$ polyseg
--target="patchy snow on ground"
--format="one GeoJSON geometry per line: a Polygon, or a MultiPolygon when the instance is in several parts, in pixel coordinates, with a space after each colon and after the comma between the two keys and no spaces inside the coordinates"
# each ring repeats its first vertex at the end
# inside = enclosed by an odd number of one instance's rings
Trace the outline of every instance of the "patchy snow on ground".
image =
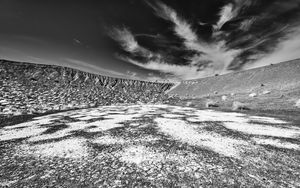
{"type": "Polygon", "coordinates": [[[175,114],[171,114],[167,113],[169,114],[162,114],[162,117],[169,118],[183,118],[184,116],[185,115],[175,114]]]}
{"type": "Polygon", "coordinates": [[[93,138],[87,139],[89,143],[104,145],[120,144],[124,147],[120,155],[123,161],[130,161],[134,163],[143,163],[143,161],[155,161],[156,158],[161,160],[161,156],[166,154],[154,152],[152,148],[144,146],[147,143],[158,142],[161,138],[154,134],[150,133],[142,136],[136,135],[136,138],[124,138],[110,135],[112,129],[121,128],[125,131],[142,131],[149,126],[156,129],[161,133],[170,137],[177,141],[186,143],[206,150],[210,150],[224,156],[237,158],[241,158],[244,151],[254,149],[263,145],[270,145],[281,148],[294,149],[298,151],[299,145],[287,142],[279,138],[288,138],[297,139],[300,135],[300,128],[290,125],[290,123],[276,118],[246,115],[241,113],[220,112],[211,110],[199,110],[195,108],[163,105],[128,105],[126,106],[107,106],[96,108],[77,110],[59,113],[35,118],[31,121],[11,126],[8,126],[0,129],[0,141],[7,141],[21,138],[25,140],[24,144],[20,146],[19,151],[45,156],[49,153],[53,156],[63,156],[74,155],[75,156],[87,155],[87,148],[83,139],[68,138],[75,137],[76,132],[82,132],[88,134],[92,134],[93,138]],[[235,133],[239,132],[250,137],[261,136],[275,137],[276,138],[261,139],[255,138],[251,141],[219,134],[213,130],[205,128],[213,125],[209,122],[214,122],[224,127],[224,131],[235,133]],[[39,145],[39,141],[48,141],[39,145]]]}
{"type": "Polygon", "coordinates": [[[0,181],[0,187],[11,187],[15,182],[16,184],[17,180],[12,180],[14,181],[0,181]]]}
{"type": "Polygon", "coordinates": [[[8,140],[19,139],[27,138],[40,135],[42,133],[47,130],[47,128],[43,128],[35,125],[31,126],[27,126],[23,125],[18,128],[14,128],[14,129],[10,127],[6,127],[1,130],[0,131],[0,141],[4,141],[8,140]]]}
{"type": "Polygon", "coordinates": [[[210,133],[206,131],[197,131],[189,124],[181,120],[172,119],[164,118],[158,118],[154,120],[159,128],[160,126],[161,131],[173,137],[174,138],[187,143],[193,145],[210,149],[220,154],[227,156],[239,158],[240,151],[237,149],[238,147],[242,148],[248,145],[246,141],[240,140],[222,136],[215,133],[210,133]]]}
{"type": "Polygon", "coordinates": [[[133,118],[136,118],[141,116],[138,114],[134,114],[136,115],[108,115],[103,117],[108,118],[108,119],[98,121],[90,123],[87,123],[86,126],[89,127],[93,126],[94,128],[87,129],[86,131],[89,132],[97,132],[109,130],[115,128],[125,126],[121,123],[123,123],[126,121],[133,120],[133,118]]]}
{"type": "Polygon", "coordinates": [[[78,159],[89,156],[88,155],[88,149],[85,143],[87,141],[84,139],[75,138],[72,138],[63,140],[60,141],[34,145],[28,144],[24,144],[19,146],[16,151],[16,155],[32,155],[36,157],[54,157],[69,158],[78,159]]]}
{"type": "Polygon", "coordinates": [[[121,144],[127,143],[128,141],[124,139],[115,137],[109,135],[105,135],[105,136],[95,138],[90,142],[92,143],[102,145],[106,145],[121,144]]]}
{"type": "Polygon", "coordinates": [[[130,163],[134,163],[138,165],[142,163],[143,162],[157,162],[162,160],[163,159],[163,155],[152,151],[146,147],[142,145],[136,145],[134,146],[129,146],[119,153],[120,159],[122,161],[130,163]]]}
{"type": "Polygon", "coordinates": [[[271,139],[257,138],[253,138],[251,139],[257,143],[257,144],[264,145],[268,145],[280,148],[291,149],[296,150],[300,150],[300,146],[299,145],[284,141],[277,139],[271,139]]]}

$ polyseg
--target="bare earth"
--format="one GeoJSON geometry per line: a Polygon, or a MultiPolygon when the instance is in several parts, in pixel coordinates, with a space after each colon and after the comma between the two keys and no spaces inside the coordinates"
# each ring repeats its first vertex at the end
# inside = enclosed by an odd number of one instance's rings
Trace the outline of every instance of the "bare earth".
{"type": "Polygon", "coordinates": [[[225,112],[209,110],[201,110],[196,108],[164,105],[133,105],[129,106],[108,106],[64,112],[34,118],[26,122],[0,128],[0,187],[233,187],[300,187],[300,125],[294,122],[271,117],[265,117],[233,112],[225,112]]]}

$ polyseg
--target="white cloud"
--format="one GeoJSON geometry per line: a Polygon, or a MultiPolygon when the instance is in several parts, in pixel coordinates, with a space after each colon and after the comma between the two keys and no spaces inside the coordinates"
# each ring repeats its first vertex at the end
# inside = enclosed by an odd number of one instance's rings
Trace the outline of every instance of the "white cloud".
{"type": "MultiPolygon", "coordinates": [[[[255,3],[254,1],[250,0],[234,0],[234,2],[232,3],[227,4],[221,8],[220,12],[219,13],[219,19],[214,27],[215,31],[216,31],[220,30],[225,23],[237,17],[243,8],[248,7],[255,3]]],[[[245,29],[250,23],[250,25],[252,24],[250,20],[247,24],[246,22],[244,23],[245,25],[241,27],[245,29]]]]}
{"type": "Polygon", "coordinates": [[[85,71],[94,73],[99,74],[106,76],[113,76],[122,77],[126,76],[125,74],[115,71],[102,68],[98,66],[90,64],[87,62],[80,60],[70,58],[66,58],[62,60],[69,62],[70,67],[77,69],[79,69],[85,71]]]}
{"type": "Polygon", "coordinates": [[[206,52],[208,47],[206,43],[204,42],[203,41],[200,45],[199,40],[197,35],[193,30],[191,25],[186,21],[180,17],[178,15],[173,9],[162,3],[159,2],[157,3],[158,7],[156,7],[152,5],[150,5],[155,11],[158,16],[166,20],[168,20],[174,23],[174,31],[176,35],[184,40],[184,44],[188,49],[192,50],[196,49],[203,52],[206,52]]]}
{"type": "Polygon", "coordinates": [[[132,34],[127,28],[121,28],[123,29],[117,28],[113,28],[111,31],[110,36],[115,40],[120,43],[120,44],[124,49],[125,50],[129,52],[136,52],[138,51],[140,47],[132,34]]]}
{"type": "Polygon", "coordinates": [[[270,54],[253,63],[254,64],[248,64],[243,68],[248,69],[255,68],[272,64],[274,64],[299,58],[300,58],[300,29],[297,31],[286,40],[279,44],[277,48],[270,54]]]}
{"type": "Polygon", "coordinates": [[[222,8],[220,12],[219,13],[220,18],[219,19],[217,23],[214,28],[218,30],[221,29],[221,28],[225,23],[229,21],[234,17],[235,17],[236,12],[233,11],[233,4],[230,3],[228,4],[223,7],[222,8]]]}
{"type": "Polygon", "coordinates": [[[137,41],[131,31],[127,28],[118,28],[116,27],[112,29],[110,33],[109,33],[111,38],[115,40],[121,45],[124,50],[130,53],[138,53],[143,56],[147,58],[150,58],[154,56],[156,56],[158,55],[151,52],[145,48],[139,45],[137,41]]]}
{"type": "MultiPolygon", "coordinates": [[[[146,62],[148,63],[141,63],[132,59],[125,57],[119,56],[118,58],[133,64],[140,67],[150,70],[160,71],[166,73],[170,73],[182,80],[193,79],[204,77],[208,76],[214,73],[214,70],[210,68],[205,69],[205,71],[197,71],[197,67],[193,66],[188,66],[169,64],[164,62],[150,61],[146,62]]],[[[175,79],[171,76],[170,75],[170,79],[174,80],[175,79]]]]}
{"type": "Polygon", "coordinates": [[[73,40],[75,43],[80,45],[81,43],[81,41],[75,38],[73,40]]]}
{"type": "Polygon", "coordinates": [[[212,66],[213,72],[223,73],[227,71],[227,68],[231,62],[240,52],[240,50],[230,50],[226,48],[224,41],[216,41],[215,43],[209,44],[199,39],[195,31],[193,31],[192,26],[186,21],[183,18],[179,17],[175,10],[160,2],[156,4],[159,6],[149,5],[155,10],[157,15],[164,19],[171,21],[174,25],[174,31],[176,35],[184,40],[184,45],[186,49],[190,50],[194,50],[203,54],[192,57],[190,57],[191,61],[191,65],[196,65],[203,62],[211,62],[212,66]]]}

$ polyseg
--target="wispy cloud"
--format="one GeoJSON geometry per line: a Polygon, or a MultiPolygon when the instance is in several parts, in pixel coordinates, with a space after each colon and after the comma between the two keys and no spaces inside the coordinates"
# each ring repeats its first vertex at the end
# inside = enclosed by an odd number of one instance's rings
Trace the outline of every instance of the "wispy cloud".
{"type": "MultiPolygon", "coordinates": [[[[241,19],[244,16],[240,16],[240,14],[243,14],[243,10],[247,10],[247,8],[256,4],[255,1],[249,0],[232,0],[232,1],[222,7],[219,12],[219,18],[216,24],[214,26],[213,24],[214,31],[213,35],[216,36],[223,34],[223,33],[224,32],[220,31],[224,25],[225,24],[233,20],[241,19]]],[[[255,18],[251,17],[251,18],[243,20],[240,24],[239,29],[244,30],[242,31],[247,31],[255,20],[255,18]]]]}
{"type": "Polygon", "coordinates": [[[274,2],[266,2],[246,0],[229,0],[224,6],[220,8],[218,13],[219,19],[213,24],[192,21],[183,17],[174,9],[160,1],[151,2],[147,1],[156,16],[169,22],[174,26],[170,30],[175,34],[164,39],[168,45],[169,41],[175,39],[177,44],[169,47],[166,52],[161,49],[152,51],[146,46],[140,45],[136,37],[150,37],[160,42],[160,34],[134,34],[126,27],[120,28],[114,27],[109,34],[113,39],[119,43],[125,53],[117,56],[117,58],[148,70],[158,71],[178,78],[183,80],[210,76],[217,73],[222,74],[237,70],[245,69],[260,65],[266,64],[266,62],[290,59],[286,57],[297,57],[295,49],[299,49],[296,44],[295,34],[293,40],[289,36],[299,25],[299,21],[300,1],[291,1],[285,2],[278,0],[274,2]],[[206,40],[199,35],[199,29],[204,29],[204,25],[212,29],[211,39],[206,40]],[[290,54],[289,56],[283,54],[290,54]]]}
{"type": "Polygon", "coordinates": [[[272,64],[274,64],[299,58],[300,58],[299,51],[300,53],[300,30],[299,30],[292,34],[291,34],[289,38],[278,45],[274,51],[270,54],[266,55],[261,58],[256,58],[260,60],[258,60],[253,63],[245,65],[244,69],[248,69],[255,68],[272,64]]]}
{"type": "Polygon", "coordinates": [[[156,54],[154,54],[145,48],[139,45],[135,37],[131,31],[128,28],[124,27],[113,27],[110,31],[109,33],[110,37],[119,43],[123,48],[126,51],[133,54],[137,54],[147,58],[151,58],[156,54]]]}
{"type": "Polygon", "coordinates": [[[220,30],[225,23],[229,21],[234,17],[235,17],[237,12],[235,11],[234,13],[233,9],[234,11],[233,5],[234,4],[230,3],[228,4],[223,7],[222,8],[220,12],[219,13],[220,18],[219,19],[217,23],[214,28],[218,30],[220,30]]]}
{"type": "MultiPolygon", "coordinates": [[[[160,2],[157,2],[155,5],[149,4],[155,11],[156,15],[166,20],[171,21],[174,25],[174,31],[177,36],[183,39],[185,48],[189,50],[193,50],[199,52],[199,54],[192,56],[194,57],[187,58],[191,60],[190,64],[195,66],[197,65],[201,66],[209,62],[215,71],[221,72],[225,72],[227,67],[230,63],[241,51],[237,50],[227,49],[225,45],[225,41],[217,41],[214,43],[208,43],[200,39],[189,23],[185,19],[181,18],[175,10],[160,2]]],[[[225,21],[227,18],[223,17],[220,23],[225,21]]],[[[227,8],[226,9],[224,14],[229,14],[227,8]]]]}
{"type": "Polygon", "coordinates": [[[168,78],[174,80],[174,78],[178,78],[180,80],[193,79],[201,77],[204,77],[213,74],[214,70],[210,68],[205,71],[201,72],[197,71],[197,68],[193,66],[185,66],[179,65],[169,64],[165,62],[151,61],[151,60],[146,63],[142,63],[138,61],[132,59],[128,57],[120,56],[118,56],[118,58],[127,62],[129,62],[137,66],[150,70],[158,71],[173,74],[168,77],[168,78]]]}
{"type": "Polygon", "coordinates": [[[202,41],[202,43],[203,44],[199,43],[199,39],[197,35],[190,24],[185,20],[179,16],[175,10],[170,7],[169,7],[161,2],[157,2],[156,4],[152,4],[148,3],[150,7],[152,7],[155,12],[156,15],[166,20],[171,21],[174,25],[174,31],[177,36],[184,40],[184,44],[187,49],[193,50],[197,49],[197,50],[205,52],[208,48],[206,43],[202,41]]]}
{"type": "Polygon", "coordinates": [[[81,60],[70,58],[64,58],[63,61],[67,62],[67,63],[70,67],[80,69],[84,71],[95,73],[107,76],[125,77],[126,77],[126,74],[115,71],[108,69],[102,68],[96,65],[94,65],[88,62],[81,60]]]}
{"type": "Polygon", "coordinates": [[[73,39],[74,43],[81,45],[79,44],[83,43],[78,39],[75,38],[73,39]]]}
{"type": "Polygon", "coordinates": [[[110,34],[111,38],[115,40],[128,52],[134,53],[141,50],[141,48],[130,31],[126,28],[118,28],[116,27],[112,29],[109,34],[110,34]]]}

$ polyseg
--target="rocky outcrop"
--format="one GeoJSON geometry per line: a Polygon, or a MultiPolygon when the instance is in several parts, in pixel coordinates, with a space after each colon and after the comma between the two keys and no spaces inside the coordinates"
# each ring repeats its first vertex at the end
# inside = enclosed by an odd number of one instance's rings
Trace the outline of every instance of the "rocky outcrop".
{"type": "Polygon", "coordinates": [[[51,65],[45,65],[13,62],[4,60],[0,60],[0,114],[19,114],[42,113],[50,111],[63,110],[92,107],[102,105],[108,105],[122,103],[163,103],[171,99],[164,93],[174,85],[171,83],[159,83],[125,79],[108,77],[89,73],[70,68],[51,65]]]}

